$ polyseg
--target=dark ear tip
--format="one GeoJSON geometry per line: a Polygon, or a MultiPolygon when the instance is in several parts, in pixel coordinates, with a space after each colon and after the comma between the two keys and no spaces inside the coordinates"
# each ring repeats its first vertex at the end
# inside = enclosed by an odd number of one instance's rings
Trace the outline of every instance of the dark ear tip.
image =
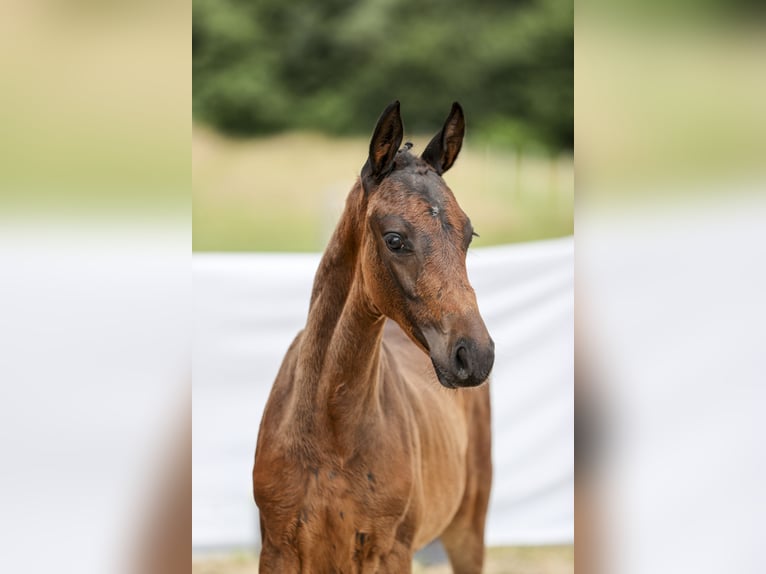
{"type": "Polygon", "coordinates": [[[456,101],[452,103],[452,106],[450,114],[451,115],[458,114],[462,116],[464,115],[462,106],[461,106],[459,102],[456,101]]]}
{"type": "Polygon", "coordinates": [[[400,102],[398,99],[388,104],[384,110],[383,115],[386,115],[392,112],[394,112],[399,113],[400,109],[400,102]]]}

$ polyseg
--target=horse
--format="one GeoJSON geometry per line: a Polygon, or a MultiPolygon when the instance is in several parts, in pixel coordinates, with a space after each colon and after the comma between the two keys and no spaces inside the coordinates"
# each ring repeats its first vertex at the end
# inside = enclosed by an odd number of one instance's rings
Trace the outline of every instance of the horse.
{"type": "Polygon", "coordinates": [[[467,277],[465,259],[475,229],[441,176],[454,164],[463,143],[465,123],[462,107],[455,101],[443,126],[418,157],[410,153],[411,143],[400,149],[404,132],[398,100],[386,106],[372,134],[368,158],[349,194],[343,212],[316,271],[306,325],[288,349],[265,406],[258,435],[252,477],[254,498],[259,510],[262,547],[259,560],[260,573],[411,573],[413,553],[440,537],[455,574],[481,573],[484,556],[484,529],[492,478],[489,387],[485,384],[494,363],[494,343],[479,312],[476,297],[467,277]]]}

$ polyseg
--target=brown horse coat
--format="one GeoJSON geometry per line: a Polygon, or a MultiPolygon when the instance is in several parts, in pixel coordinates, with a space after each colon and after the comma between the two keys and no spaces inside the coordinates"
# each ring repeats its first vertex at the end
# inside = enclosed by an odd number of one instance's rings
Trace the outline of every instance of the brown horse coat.
{"type": "Polygon", "coordinates": [[[261,515],[260,573],[339,573],[410,572],[413,552],[440,536],[456,573],[480,573],[484,553],[483,534],[491,481],[489,392],[485,384],[494,358],[492,342],[481,319],[465,270],[465,253],[474,230],[441,177],[458,156],[464,128],[462,111],[456,103],[444,127],[418,159],[399,147],[403,134],[397,101],[384,111],[373,135],[368,162],[349,195],[344,212],[316,273],[307,325],[289,348],[275,381],[262,418],[253,471],[254,496],[261,515]]]}

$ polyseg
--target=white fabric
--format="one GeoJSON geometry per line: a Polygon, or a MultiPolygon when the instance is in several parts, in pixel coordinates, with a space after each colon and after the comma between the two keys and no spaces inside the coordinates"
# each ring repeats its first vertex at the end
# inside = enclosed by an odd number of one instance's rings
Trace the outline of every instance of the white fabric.
{"type": "MultiPolygon", "coordinates": [[[[489,545],[573,542],[573,313],[573,238],[470,250],[467,268],[485,321],[496,344],[496,358],[492,381],[494,479],[487,535],[489,545]]],[[[285,351],[305,321],[313,277],[320,254],[198,254],[194,256],[195,326],[193,396],[193,546],[196,550],[252,546],[258,543],[257,510],[251,495],[251,472],[254,450],[262,409],[285,351]]]]}

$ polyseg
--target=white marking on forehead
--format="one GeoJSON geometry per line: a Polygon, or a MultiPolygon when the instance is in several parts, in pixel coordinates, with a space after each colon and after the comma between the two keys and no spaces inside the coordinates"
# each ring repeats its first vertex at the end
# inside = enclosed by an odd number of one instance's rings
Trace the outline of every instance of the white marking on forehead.
{"type": "Polygon", "coordinates": [[[439,208],[436,206],[431,206],[429,210],[431,215],[435,217],[438,216],[439,212],[439,208]]]}

